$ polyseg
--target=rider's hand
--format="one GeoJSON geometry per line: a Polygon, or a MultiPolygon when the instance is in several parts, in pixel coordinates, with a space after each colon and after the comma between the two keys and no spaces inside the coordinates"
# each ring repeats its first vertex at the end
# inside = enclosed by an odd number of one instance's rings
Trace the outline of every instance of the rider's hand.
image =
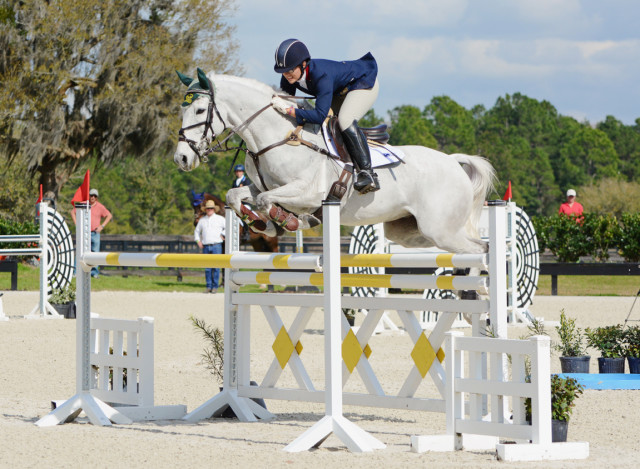
{"type": "Polygon", "coordinates": [[[277,96],[273,96],[271,101],[273,108],[285,115],[295,116],[295,109],[292,104],[292,103],[288,101],[277,96]]]}

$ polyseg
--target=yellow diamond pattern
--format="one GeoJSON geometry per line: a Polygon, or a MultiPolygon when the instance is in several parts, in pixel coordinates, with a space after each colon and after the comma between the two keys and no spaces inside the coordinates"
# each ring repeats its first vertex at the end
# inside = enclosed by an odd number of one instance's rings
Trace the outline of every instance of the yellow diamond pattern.
{"type": "Polygon", "coordinates": [[[296,344],[295,349],[298,355],[300,355],[303,349],[303,347],[300,341],[299,340],[296,344]]]}
{"type": "Polygon", "coordinates": [[[294,346],[284,326],[282,326],[272,346],[274,352],[282,369],[284,369],[295,347],[294,346]]]}
{"type": "Polygon", "coordinates": [[[411,354],[411,356],[423,379],[426,376],[436,356],[436,354],[424,333],[422,333],[416,342],[411,354]]]}
{"type": "Polygon", "coordinates": [[[363,350],[364,353],[367,359],[369,358],[372,353],[372,351],[368,344],[367,344],[363,350]]]}
{"type": "Polygon", "coordinates": [[[351,374],[358,363],[363,351],[355,335],[351,329],[350,329],[342,343],[342,356],[346,366],[351,374]]]}
{"type": "Polygon", "coordinates": [[[436,354],[436,356],[438,359],[440,363],[442,363],[445,357],[445,354],[442,348],[440,348],[436,354]]]}

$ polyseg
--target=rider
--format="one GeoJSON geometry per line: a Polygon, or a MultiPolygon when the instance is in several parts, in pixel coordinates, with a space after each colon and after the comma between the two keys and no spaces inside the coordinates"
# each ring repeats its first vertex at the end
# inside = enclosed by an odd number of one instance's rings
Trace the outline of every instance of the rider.
{"type": "Polygon", "coordinates": [[[276,49],[274,70],[278,73],[282,73],[281,84],[282,90],[294,96],[297,89],[316,97],[316,109],[306,110],[284,106],[274,98],[274,107],[281,112],[295,118],[299,126],[307,123],[322,124],[332,107],[336,113],[345,144],[359,172],[354,182],[354,188],[363,194],[380,188],[376,175],[371,168],[371,157],[366,138],[357,123],[372,106],[378,96],[379,88],[377,77],[377,64],[370,52],[356,61],[335,61],[320,59],[311,59],[307,47],[298,39],[287,39],[276,49]]]}
{"type": "Polygon", "coordinates": [[[234,171],[236,178],[232,184],[232,188],[235,188],[252,185],[250,179],[246,176],[245,172],[245,168],[243,164],[238,164],[234,166],[234,171]]]}

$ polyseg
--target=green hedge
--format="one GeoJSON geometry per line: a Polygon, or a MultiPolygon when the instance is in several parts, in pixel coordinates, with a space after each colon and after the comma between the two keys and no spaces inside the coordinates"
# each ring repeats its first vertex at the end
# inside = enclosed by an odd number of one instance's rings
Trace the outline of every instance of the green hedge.
{"type": "Polygon", "coordinates": [[[582,256],[591,256],[597,261],[603,262],[609,259],[608,249],[616,248],[622,257],[628,262],[640,262],[640,213],[624,213],[619,221],[614,215],[603,215],[595,213],[586,213],[580,218],[570,217],[558,214],[548,217],[533,217],[532,222],[537,233],[539,247],[541,252],[547,249],[552,252],[559,262],[577,262],[582,256]]]}

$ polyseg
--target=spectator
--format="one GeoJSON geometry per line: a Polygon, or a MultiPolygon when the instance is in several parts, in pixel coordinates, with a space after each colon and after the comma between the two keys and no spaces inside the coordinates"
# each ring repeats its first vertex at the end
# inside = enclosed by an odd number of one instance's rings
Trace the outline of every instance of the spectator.
{"type": "MultiPolygon", "coordinates": [[[[111,212],[102,204],[98,202],[99,194],[98,189],[91,189],[89,195],[91,222],[91,252],[99,252],[100,246],[100,234],[111,220],[112,216],[111,212]]],[[[95,278],[99,277],[99,271],[97,267],[93,267],[91,270],[91,276],[95,278]]],[[[75,225],[76,222],[76,209],[74,208],[71,213],[75,225]]]]}
{"type": "MultiPolygon", "coordinates": [[[[216,206],[214,200],[208,200],[204,206],[206,216],[201,217],[195,229],[194,238],[204,254],[221,254],[225,231],[225,220],[222,216],[215,214],[216,206]]],[[[206,293],[216,293],[219,286],[219,281],[220,269],[216,268],[215,269],[205,268],[206,289],[206,293]]]]}
{"type": "Polygon", "coordinates": [[[583,206],[578,202],[576,202],[576,191],[573,189],[569,189],[566,194],[566,202],[561,204],[559,210],[559,214],[563,214],[574,217],[581,220],[583,213],[583,206]]]}

